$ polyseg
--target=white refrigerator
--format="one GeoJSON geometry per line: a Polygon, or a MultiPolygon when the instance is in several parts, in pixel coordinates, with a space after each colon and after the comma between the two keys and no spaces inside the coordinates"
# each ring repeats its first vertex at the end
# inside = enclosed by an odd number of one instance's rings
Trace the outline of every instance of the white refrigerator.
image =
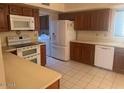
{"type": "Polygon", "coordinates": [[[60,20],[52,22],[54,23],[54,27],[51,34],[51,57],[53,57],[57,59],[63,60],[64,61],[68,61],[70,58],[70,42],[71,40],[75,40],[76,38],[76,32],[74,30],[74,25],[73,21],[65,20],[60,20]]]}

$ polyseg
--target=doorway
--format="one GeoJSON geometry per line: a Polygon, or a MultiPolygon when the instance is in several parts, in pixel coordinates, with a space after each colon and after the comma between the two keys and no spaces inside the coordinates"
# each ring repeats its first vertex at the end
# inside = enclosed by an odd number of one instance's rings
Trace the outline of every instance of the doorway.
{"type": "Polygon", "coordinates": [[[47,43],[46,44],[46,52],[47,56],[50,56],[50,37],[49,24],[49,15],[42,15],[44,16],[39,16],[40,22],[40,29],[39,34],[38,41],[43,42],[47,43]]]}

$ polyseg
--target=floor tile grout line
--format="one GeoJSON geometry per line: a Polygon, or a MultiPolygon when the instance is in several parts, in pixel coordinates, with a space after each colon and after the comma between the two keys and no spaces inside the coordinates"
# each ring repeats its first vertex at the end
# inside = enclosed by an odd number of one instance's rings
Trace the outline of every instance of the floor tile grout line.
{"type": "Polygon", "coordinates": [[[106,76],[105,74],[98,87],[99,89],[100,85],[105,78],[106,76]]]}
{"type": "Polygon", "coordinates": [[[111,89],[113,87],[115,80],[117,76],[117,74],[116,74],[112,82],[112,84],[111,89]]]}
{"type": "MultiPolygon", "coordinates": [[[[66,65],[62,63],[61,65],[61,61],[59,61],[57,62],[54,58],[53,61],[56,61],[52,63],[53,62],[50,62],[50,64],[46,66],[51,69],[52,69],[61,73],[64,75],[66,75],[66,70],[64,74],[63,71],[60,70],[64,68],[65,65],[65,68],[69,68],[70,67],[75,70],[77,70],[73,72],[76,72],[82,70],[84,70],[80,67],[82,66],[79,66],[79,68],[81,69],[76,69],[75,66],[78,67],[78,66],[79,65],[81,65],[81,64],[79,64],[80,63],[77,64],[75,61],[71,63],[71,62],[67,64],[66,65]],[[61,66],[61,69],[58,69],[57,66],[61,66]],[[54,69],[54,65],[56,65],[55,68],[56,69],[54,69]]],[[[95,78],[97,74],[96,73],[97,72],[97,73],[103,71],[103,73],[105,72],[103,70],[100,70],[94,67],[89,66],[85,64],[83,64],[82,65],[83,68],[87,69],[83,72],[86,72],[90,70],[94,69],[94,71],[96,71],[94,74],[94,72],[93,73],[92,72],[88,72],[87,74],[91,73],[91,74],[94,76],[93,77],[89,77],[90,80],[88,81],[87,82],[85,86],[85,89],[87,87],[89,83],[94,79],[92,78],[95,78]]],[[[115,75],[113,79],[112,77],[112,80],[110,80],[110,86],[112,89],[114,85],[116,80],[117,80],[117,78],[118,74],[114,72],[115,75]]],[[[104,81],[106,76],[105,74],[103,78],[102,76],[102,79],[98,82],[100,82],[98,85],[97,89],[98,88],[100,87],[100,84],[102,84],[103,80],[104,81]]],[[[112,74],[110,73],[108,73],[110,71],[104,70],[107,71],[107,72],[104,73],[106,73],[108,74],[108,76],[106,79],[107,79],[109,80],[109,78],[108,78],[109,76],[109,74],[112,74]]],[[[53,60],[51,59],[47,61],[51,61],[53,60]]],[[[77,79],[78,82],[81,78],[80,78],[78,81],[77,79]]],[[[83,73],[82,76],[81,77],[83,76],[83,73]]],[[[97,80],[96,78],[95,80],[97,80]]],[[[85,76],[85,73],[84,74],[85,76]]]]}

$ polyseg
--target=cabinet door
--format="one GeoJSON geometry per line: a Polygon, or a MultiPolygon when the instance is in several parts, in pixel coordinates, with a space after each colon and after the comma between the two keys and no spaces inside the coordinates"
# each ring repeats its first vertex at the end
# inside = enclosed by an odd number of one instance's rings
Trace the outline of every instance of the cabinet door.
{"type": "Polygon", "coordinates": [[[22,7],[15,5],[9,5],[9,10],[10,14],[17,15],[22,15],[22,7]]]}
{"type": "Polygon", "coordinates": [[[81,26],[83,31],[84,30],[89,31],[91,27],[91,17],[90,12],[85,12],[82,14],[83,18],[81,21],[81,26]]]}
{"type": "Polygon", "coordinates": [[[73,43],[73,41],[70,45],[70,56],[72,60],[79,61],[80,63],[81,59],[81,54],[82,56],[81,52],[82,54],[82,49],[81,44],[77,43],[73,43]]]}
{"type": "Polygon", "coordinates": [[[8,6],[4,4],[0,4],[0,32],[3,31],[8,31],[8,23],[7,19],[8,13],[8,6]]]}
{"type": "Polygon", "coordinates": [[[72,60],[83,63],[91,65],[94,65],[94,57],[95,49],[95,45],[88,44],[78,43],[71,42],[70,47],[70,54],[71,60],[72,60]]]}
{"type": "Polygon", "coordinates": [[[114,60],[113,69],[115,72],[124,73],[124,49],[122,48],[115,48],[114,60]]]}
{"type": "Polygon", "coordinates": [[[97,10],[91,11],[91,30],[94,31],[108,31],[110,18],[110,12],[111,14],[110,9],[103,9],[101,10],[97,10]]]}
{"type": "Polygon", "coordinates": [[[82,44],[82,55],[81,59],[82,57],[82,62],[86,64],[93,65],[94,65],[94,59],[95,49],[95,45],[87,44],[82,44]]]}
{"type": "Polygon", "coordinates": [[[33,12],[31,8],[26,8],[28,7],[24,8],[23,6],[23,16],[33,16],[33,13],[31,12],[33,12]]]}
{"type": "Polygon", "coordinates": [[[75,26],[75,30],[80,30],[89,31],[91,27],[91,17],[90,12],[84,12],[80,13],[80,14],[75,16],[75,20],[74,24],[75,26]]]}
{"type": "Polygon", "coordinates": [[[40,48],[41,60],[41,65],[44,66],[46,65],[46,46],[45,45],[41,45],[40,48]]]}
{"type": "Polygon", "coordinates": [[[33,14],[35,22],[35,30],[38,31],[40,30],[40,23],[39,18],[40,20],[39,13],[39,9],[33,9],[33,14]]]}
{"type": "Polygon", "coordinates": [[[82,30],[82,25],[83,27],[82,23],[81,19],[82,21],[84,17],[80,15],[77,15],[75,18],[74,25],[74,29],[77,30],[82,30]]]}

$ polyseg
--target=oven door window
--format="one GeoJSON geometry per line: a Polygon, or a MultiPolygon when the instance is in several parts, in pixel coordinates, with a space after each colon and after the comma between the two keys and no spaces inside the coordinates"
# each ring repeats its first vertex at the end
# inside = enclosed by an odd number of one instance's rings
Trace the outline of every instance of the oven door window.
{"type": "Polygon", "coordinates": [[[27,50],[22,52],[22,55],[25,56],[32,54],[33,54],[37,53],[37,49],[30,49],[32,50],[27,50]]]}
{"type": "Polygon", "coordinates": [[[32,62],[37,64],[37,58],[33,59],[29,61],[33,61],[32,62]]]}

